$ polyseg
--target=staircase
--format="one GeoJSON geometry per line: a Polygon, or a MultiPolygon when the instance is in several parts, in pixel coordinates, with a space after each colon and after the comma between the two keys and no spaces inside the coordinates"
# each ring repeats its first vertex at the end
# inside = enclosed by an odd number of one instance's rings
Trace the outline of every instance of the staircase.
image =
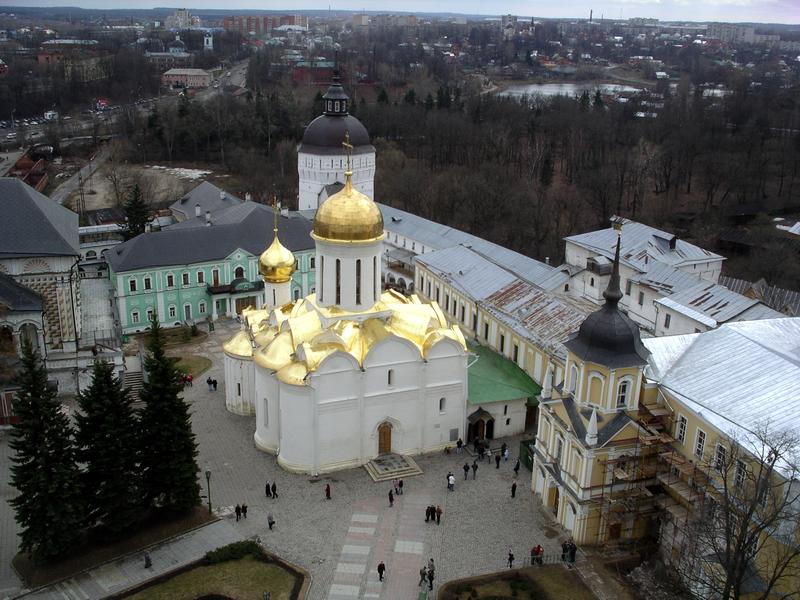
{"type": "Polygon", "coordinates": [[[123,381],[123,387],[129,392],[130,396],[133,400],[134,406],[138,406],[141,401],[139,399],[139,393],[142,389],[143,385],[143,376],[142,371],[125,371],[123,381]]]}
{"type": "Polygon", "coordinates": [[[375,483],[395,479],[406,478],[422,474],[422,470],[410,456],[403,456],[395,454],[385,454],[378,457],[364,465],[366,470],[375,483]]]}

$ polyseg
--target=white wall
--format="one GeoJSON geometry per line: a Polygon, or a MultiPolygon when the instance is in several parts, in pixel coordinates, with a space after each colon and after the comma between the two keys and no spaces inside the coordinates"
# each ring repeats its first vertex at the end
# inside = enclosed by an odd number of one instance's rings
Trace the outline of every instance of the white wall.
{"type": "Polygon", "coordinates": [[[337,243],[318,240],[316,242],[316,290],[317,300],[321,306],[339,305],[346,310],[357,311],[369,308],[379,299],[381,291],[381,254],[382,240],[377,240],[369,244],[337,243]],[[361,260],[361,290],[360,303],[356,301],[356,260],[361,260]],[[340,260],[340,302],[336,302],[336,259],[340,260]]]}
{"type": "Polygon", "coordinates": [[[231,356],[225,353],[224,360],[224,376],[226,407],[229,412],[241,415],[252,415],[256,414],[254,389],[255,385],[254,378],[254,364],[252,359],[231,356]]]}
{"type": "Polygon", "coordinates": [[[279,382],[269,371],[254,364],[255,378],[254,393],[256,401],[256,430],[254,436],[255,445],[264,452],[277,453],[280,445],[280,403],[279,382]]]}
{"type": "MultiPolygon", "coordinates": [[[[346,156],[344,152],[336,155],[320,155],[303,152],[298,152],[299,191],[298,206],[300,210],[317,209],[318,197],[323,188],[327,185],[345,181],[344,172],[346,168],[346,156]]],[[[353,183],[357,190],[374,200],[375,150],[368,152],[353,154],[352,161],[353,183]]]]}

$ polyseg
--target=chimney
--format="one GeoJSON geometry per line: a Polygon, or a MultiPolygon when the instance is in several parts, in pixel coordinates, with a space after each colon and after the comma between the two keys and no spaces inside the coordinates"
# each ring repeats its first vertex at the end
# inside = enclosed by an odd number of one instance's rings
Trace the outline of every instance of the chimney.
{"type": "Polygon", "coordinates": [[[552,386],[554,373],[554,369],[552,363],[548,367],[545,374],[545,378],[543,382],[543,388],[539,398],[546,400],[550,399],[552,396],[552,386]]]}
{"type": "Polygon", "coordinates": [[[195,217],[199,218],[200,216],[201,218],[201,208],[200,204],[195,204],[195,217]]]}
{"type": "Polygon", "coordinates": [[[221,190],[220,193],[220,200],[224,201],[226,198],[226,194],[224,190],[221,190]]]}
{"type": "Polygon", "coordinates": [[[207,226],[211,226],[212,224],[210,211],[206,211],[205,215],[206,225],[207,226]]]}
{"type": "Polygon", "coordinates": [[[145,232],[147,233],[151,232],[152,228],[152,226],[151,222],[147,222],[145,225],[145,232]]]}
{"type": "Polygon", "coordinates": [[[252,196],[250,192],[246,192],[245,195],[245,201],[249,202],[252,200],[252,196]]]}
{"type": "Polygon", "coordinates": [[[672,250],[676,250],[677,236],[672,236],[669,242],[669,248],[672,250]]]}
{"type": "Polygon", "coordinates": [[[549,266],[550,264],[550,257],[548,256],[546,257],[545,258],[545,264],[549,266]]]}

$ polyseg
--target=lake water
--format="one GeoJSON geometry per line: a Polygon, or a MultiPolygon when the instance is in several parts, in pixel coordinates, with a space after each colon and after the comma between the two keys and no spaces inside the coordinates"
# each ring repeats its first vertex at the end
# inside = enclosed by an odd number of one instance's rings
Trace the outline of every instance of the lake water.
{"type": "Polygon", "coordinates": [[[530,96],[539,95],[547,97],[554,96],[563,95],[571,97],[579,96],[585,91],[593,95],[598,88],[604,94],[612,94],[622,92],[639,92],[643,89],[625,85],[604,83],[588,82],[580,82],[578,83],[547,83],[516,85],[510,86],[500,93],[501,95],[512,96],[519,96],[526,95],[530,96]]]}

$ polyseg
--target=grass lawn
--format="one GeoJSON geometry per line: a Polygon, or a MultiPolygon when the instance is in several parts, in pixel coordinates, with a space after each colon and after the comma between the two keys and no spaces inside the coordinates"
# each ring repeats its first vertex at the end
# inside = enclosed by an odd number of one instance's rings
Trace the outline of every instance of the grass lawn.
{"type": "Polygon", "coordinates": [[[36,587],[49,584],[76,574],[132,552],[138,551],[164,540],[180,534],[216,519],[203,507],[197,507],[191,512],[182,516],[156,514],[148,519],[129,536],[116,542],[105,542],[89,539],[81,545],[74,548],[70,555],[57,562],[40,565],[31,561],[28,555],[18,554],[13,560],[13,565],[28,587],[36,587]]]}
{"type": "MultiPolygon", "coordinates": [[[[209,336],[206,332],[198,328],[195,335],[191,335],[191,329],[185,326],[168,328],[162,327],[162,333],[167,347],[186,344],[195,344],[204,341],[209,336]]],[[[136,334],[143,337],[145,344],[147,344],[149,333],[136,334]]]]}
{"type": "Polygon", "coordinates": [[[262,599],[265,591],[271,592],[271,600],[290,600],[297,575],[283,569],[279,564],[266,562],[248,556],[243,558],[212,565],[200,566],[179,574],[163,582],[147,588],[127,597],[127,600],[191,600],[208,595],[221,595],[237,600],[262,599]]]}
{"type": "Polygon", "coordinates": [[[484,598],[518,600],[595,600],[595,596],[586,586],[574,570],[568,570],[559,564],[550,566],[532,567],[490,575],[454,581],[444,586],[438,596],[439,600],[472,600],[484,598]]]}
{"type": "Polygon", "coordinates": [[[210,359],[200,356],[194,355],[182,355],[177,363],[178,369],[182,372],[191,374],[195,380],[213,365],[210,359]]]}

